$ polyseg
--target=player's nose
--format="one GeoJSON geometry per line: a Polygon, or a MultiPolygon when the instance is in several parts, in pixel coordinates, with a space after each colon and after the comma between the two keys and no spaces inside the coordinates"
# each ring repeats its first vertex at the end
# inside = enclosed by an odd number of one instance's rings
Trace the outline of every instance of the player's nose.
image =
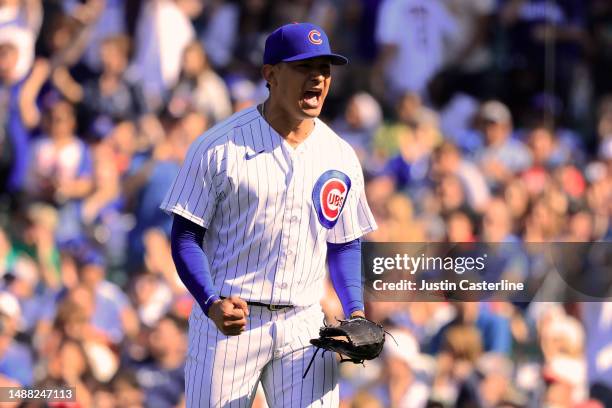
{"type": "Polygon", "coordinates": [[[323,81],[325,79],[323,73],[319,70],[312,70],[309,72],[308,79],[311,81],[315,83],[319,83],[323,81]]]}
{"type": "Polygon", "coordinates": [[[308,77],[308,86],[311,87],[320,87],[325,82],[326,78],[325,73],[319,70],[317,71],[311,71],[310,75],[308,77]]]}
{"type": "Polygon", "coordinates": [[[309,77],[318,81],[323,81],[326,77],[330,76],[330,71],[329,67],[325,66],[315,65],[309,70],[309,77]]]}

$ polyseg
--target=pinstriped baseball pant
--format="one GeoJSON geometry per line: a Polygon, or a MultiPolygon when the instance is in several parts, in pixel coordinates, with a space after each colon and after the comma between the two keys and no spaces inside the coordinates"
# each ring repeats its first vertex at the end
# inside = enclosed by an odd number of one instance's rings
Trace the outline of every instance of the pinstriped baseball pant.
{"type": "Polygon", "coordinates": [[[307,407],[339,407],[338,366],[334,353],[318,353],[305,379],[301,378],[315,350],[308,340],[317,337],[324,316],[318,304],[306,308],[302,307],[279,311],[270,311],[263,307],[251,306],[246,330],[240,336],[226,336],[220,332],[212,321],[205,316],[197,305],[193,308],[189,321],[189,346],[185,371],[186,406],[191,408],[202,407],[251,407],[257,387],[260,380],[270,408],[307,407]]]}

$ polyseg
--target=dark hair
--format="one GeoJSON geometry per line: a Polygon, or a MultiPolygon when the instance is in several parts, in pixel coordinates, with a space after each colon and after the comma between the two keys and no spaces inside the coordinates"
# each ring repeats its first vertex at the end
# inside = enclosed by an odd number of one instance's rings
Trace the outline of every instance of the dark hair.
{"type": "Polygon", "coordinates": [[[187,332],[188,328],[188,322],[184,319],[178,316],[171,312],[163,316],[159,321],[160,322],[164,320],[169,320],[174,324],[176,328],[182,332],[187,332]]]}
{"type": "Polygon", "coordinates": [[[111,381],[111,387],[114,389],[121,383],[129,385],[131,388],[135,388],[140,389],[140,385],[134,372],[130,370],[119,370],[115,375],[111,381]]]}
{"type": "Polygon", "coordinates": [[[125,58],[129,58],[131,50],[131,41],[129,36],[121,34],[116,35],[112,35],[107,37],[102,40],[102,45],[111,45],[117,47],[121,53],[125,58]]]}
{"type": "Polygon", "coordinates": [[[65,104],[69,106],[72,116],[76,119],[76,108],[74,104],[69,100],[60,94],[56,92],[52,91],[45,95],[42,101],[43,113],[45,115],[49,115],[54,108],[59,104],[65,104]]]}
{"type": "Polygon", "coordinates": [[[434,157],[438,157],[446,153],[454,153],[460,155],[461,155],[460,149],[453,143],[449,141],[445,140],[439,145],[435,148],[433,153],[434,157]]]}
{"type": "Polygon", "coordinates": [[[74,345],[83,357],[84,363],[84,371],[80,377],[84,382],[88,381],[93,378],[93,375],[91,365],[85,349],[83,345],[80,341],[68,337],[64,337],[61,342],[58,348],[58,354],[66,345],[74,345]]]}

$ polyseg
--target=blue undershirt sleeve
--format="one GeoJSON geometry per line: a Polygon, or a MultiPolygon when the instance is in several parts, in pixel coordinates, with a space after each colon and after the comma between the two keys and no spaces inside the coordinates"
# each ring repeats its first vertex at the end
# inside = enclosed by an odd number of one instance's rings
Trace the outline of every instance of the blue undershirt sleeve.
{"type": "Polygon", "coordinates": [[[352,312],[359,310],[364,310],[363,295],[363,287],[361,275],[361,239],[356,239],[346,243],[336,244],[327,242],[327,261],[331,280],[334,288],[340,300],[346,317],[349,317],[352,312]]]}
{"type": "Polygon", "coordinates": [[[209,263],[206,254],[202,248],[202,243],[206,229],[183,217],[174,215],[171,234],[171,244],[172,256],[179,276],[181,280],[201,307],[203,312],[207,315],[210,305],[219,298],[215,290],[210,271],[209,263]]]}

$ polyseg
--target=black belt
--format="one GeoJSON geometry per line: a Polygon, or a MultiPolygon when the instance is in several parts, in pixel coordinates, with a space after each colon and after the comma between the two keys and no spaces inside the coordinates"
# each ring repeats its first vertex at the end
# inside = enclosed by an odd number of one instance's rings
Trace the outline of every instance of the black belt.
{"type": "Polygon", "coordinates": [[[266,304],[259,302],[255,302],[247,301],[247,304],[251,306],[257,306],[266,308],[271,311],[278,311],[286,309],[290,309],[294,307],[293,305],[278,305],[266,304]]]}
{"type": "MultiPolygon", "coordinates": [[[[254,306],[262,307],[266,308],[271,311],[279,311],[281,310],[294,308],[294,305],[275,305],[262,303],[260,302],[246,301],[247,305],[254,306]]],[[[225,297],[221,296],[220,297],[221,299],[225,299],[225,297]]]]}

